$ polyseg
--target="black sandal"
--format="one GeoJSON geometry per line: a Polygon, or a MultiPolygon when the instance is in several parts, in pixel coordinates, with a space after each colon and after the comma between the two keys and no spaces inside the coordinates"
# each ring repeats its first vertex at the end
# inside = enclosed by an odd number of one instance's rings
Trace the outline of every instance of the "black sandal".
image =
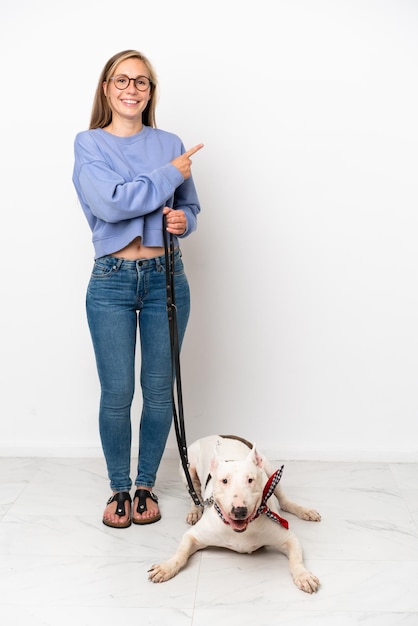
{"type": "MultiPolygon", "coordinates": [[[[151,498],[155,503],[158,503],[158,497],[153,493],[145,489],[137,489],[135,493],[134,498],[138,498],[138,505],[136,509],[137,513],[143,514],[147,510],[146,501],[147,498],[151,498]]],[[[133,518],[133,523],[139,525],[151,524],[160,520],[161,516],[160,512],[150,518],[138,519],[133,518]]]]}
{"type": "Polygon", "coordinates": [[[118,492],[109,498],[106,504],[108,505],[113,502],[117,502],[117,505],[115,513],[120,517],[126,516],[125,503],[127,500],[129,503],[129,510],[128,514],[129,518],[127,522],[121,523],[120,524],[111,522],[103,518],[103,524],[109,527],[116,528],[128,528],[131,524],[131,506],[132,500],[130,494],[127,492],[118,492]]]}

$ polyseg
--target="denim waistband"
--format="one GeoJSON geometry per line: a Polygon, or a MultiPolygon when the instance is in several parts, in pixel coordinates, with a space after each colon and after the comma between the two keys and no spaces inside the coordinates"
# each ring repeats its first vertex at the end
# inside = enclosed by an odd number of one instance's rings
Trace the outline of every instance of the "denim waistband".
{"type": "MultiPolygon", "coordinates": [[[[133,268],[142,267],[146,268],[159,267],[164,264],[165,266],[165,253],[164,255],[153,257],[146,259],[131,260],[125,259],[111,255],[106,255],[95,260],[104,262],[108,261],[117,265],[118,268],[124,267],[127,268],[133,268]]],[[[179,247],[174,250],[174,261],[181,257],[181,251],[179,247]]]]}

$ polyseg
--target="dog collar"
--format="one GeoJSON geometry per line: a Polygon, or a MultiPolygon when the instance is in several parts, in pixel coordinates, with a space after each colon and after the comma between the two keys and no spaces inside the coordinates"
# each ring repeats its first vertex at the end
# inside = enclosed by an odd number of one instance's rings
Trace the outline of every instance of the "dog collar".
{"type": "Polygon", "coordinates": [[[253,519],[256,519],[260,514],[265,514],[271,519],[277,523],[288,529],[289,525],[286,519],[283,518],[278,514],[270,509],[267,505],[267,501],[272,495],[275,489],[281,478],[284,469],[284,465],[271,475],[266,484],[263,491],[262,501],[253,519]]]}

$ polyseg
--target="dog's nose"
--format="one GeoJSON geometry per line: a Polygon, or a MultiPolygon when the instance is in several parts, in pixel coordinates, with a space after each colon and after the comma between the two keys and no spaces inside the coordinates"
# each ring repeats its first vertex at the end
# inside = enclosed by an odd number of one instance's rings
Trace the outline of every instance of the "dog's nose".
{"type": "Polygon", "coordinates": [[[240,507],[233,507],[231,511],[236,520],[237,519],[244,519],[248,516],[248,511],[247,507],[242,506],[240,507]]]}

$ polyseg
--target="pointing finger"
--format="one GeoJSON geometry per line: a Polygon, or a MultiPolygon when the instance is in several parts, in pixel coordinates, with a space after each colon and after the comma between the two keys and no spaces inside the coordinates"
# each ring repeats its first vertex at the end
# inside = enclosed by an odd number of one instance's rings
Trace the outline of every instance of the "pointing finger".
{"type": "Polygon", "coordinates": [[[184,156],[186,156],[189,158],[198,151],[204,147],[204,145],[205,144],[202,143],[198,144],[184,153],[184,156]]]}

